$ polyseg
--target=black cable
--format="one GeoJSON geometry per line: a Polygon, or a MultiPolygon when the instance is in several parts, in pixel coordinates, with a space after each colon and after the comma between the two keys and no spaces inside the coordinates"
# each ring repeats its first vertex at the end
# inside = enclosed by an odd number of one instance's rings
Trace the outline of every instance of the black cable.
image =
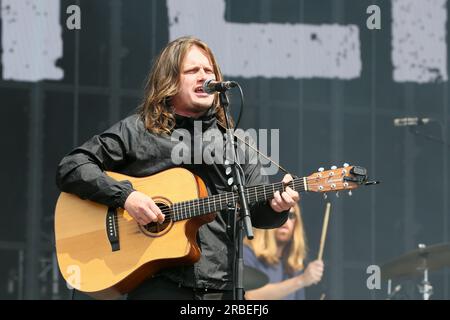
{"type": "Polygon", "coordinates": [[[410,127],[410,132],[412,132],[412,133],[427,139],[428,140],[439,143],[448,147],[450,147],[450,144],[447,143],[442,139],[426,133],[424,133],[410,127]]]}
{"type": "Polygon", "coordinates": [[[235,129],[238,128],[243,112],[244,106],[244,98],[243,91],[240,85],[236,82],[238,88],[240,92],[240,96],[241,104],[239,113],[237,121],[235,127],[235,129]]]}
{"type": "MultiPolygon", "coordinates": [[[[297,176],[292,174],[284,168],[264,154],[260,152],[257,148],[255,148],[249,144],[243,139],[239,138],[234,132],[234,136],[239,140],[265,158],[275,165],[286,174],[291,174],[295,180],[299,177],[297,176]]],[[[243,112],[244,108],[244,97],[242,88],[238,82],[233,81],[235,85],[235,87],[238,87],[240,92],[241,105],[238,117],[238,119],[235,126],[234,125],[234,129],[238,128],[243,112]]],[[[228,129],[223,125],[219,124],[220,126],[226,130],[228,129]]]]}

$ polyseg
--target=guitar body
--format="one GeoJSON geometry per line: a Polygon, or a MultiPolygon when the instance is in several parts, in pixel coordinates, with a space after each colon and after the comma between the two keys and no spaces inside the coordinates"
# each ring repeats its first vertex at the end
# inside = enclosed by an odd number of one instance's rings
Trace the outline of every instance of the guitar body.
{"type": "MultiPolygon", "coordinates": [[[[148,229],[140,225],[122,208],[115,210],[91,201],[81,199],[77,196],[62,192],[56,204],[55,217],[55,232],[57,257],[61,274],[71,286],[95,298],[104,299],[112,299],[129,292],[147,278],[163,268],[185,264],[192,264],[200,259],[200,251],[196,241],[196,234],[200,226],[215,219],[214,213],[174,222],[166,215],[166,220],[162,226],[154,223],[148,229]],[[118,241],[114,246],[107,232],[117,235],[118,241]]],[[[116,180],[129,180],[135,189],[148,195],[163,209],[174,203],[200,198],[207,197],[207,190],[202,180],[184,168],[172,168],[149,177],[137,178],[115,173],[107,173],[116,180]]]]}

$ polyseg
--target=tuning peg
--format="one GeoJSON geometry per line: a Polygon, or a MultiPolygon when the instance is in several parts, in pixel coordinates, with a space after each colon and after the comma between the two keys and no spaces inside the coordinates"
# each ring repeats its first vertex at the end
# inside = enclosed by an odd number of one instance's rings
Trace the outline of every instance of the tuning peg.
{"type": "Polygon", "coordinates": [[[321,166],[318,170],[318,172],[323,172],[324,170],[323,166],[322,168],[321,166]]]}
{"type": "Polygon", "coordinates": [[[323,196],[325,200],[326,200],[328,196],[326,195],[328,194],[324,193],[323,196]]]}
{"type": "Polygon", "coordinates": [[[348,193],[349,196],[352,196],[352,190],[349,190],[348,193]]]}
{"type": "Polygon", "coordinates": [[[348,163],[344,163],[343,166],[344,167],[348,167],[350,165],[348,163]]]}
{"type": "Polygon", "coordinates": [[[336,197],[339,198],[339,192],[336,192],[336,197]]]}
{"type": "Polygon", "coordinates": [[[234,182],[232,177],[230,177],[227,182],[229,183],[227,184],[231,186],[233,183],[234,182]]]}
{"type": "Polygon", "coordinates": [[[337,166],[333,165],[331,168],[331,170],[333,170],[337,169],[337,166]]]}
{"type": "Polygon", "coordinates": [[[227,174],[225,175],[230,175],[231,171],[231,167],[227,167],[225,173],[227,174]]]}

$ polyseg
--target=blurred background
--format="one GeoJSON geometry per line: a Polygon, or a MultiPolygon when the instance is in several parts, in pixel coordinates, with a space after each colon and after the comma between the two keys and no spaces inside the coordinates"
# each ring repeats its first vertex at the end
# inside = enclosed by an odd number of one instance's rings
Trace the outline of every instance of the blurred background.
{"type": "MultiPolygon", "coordinates": [[[[309,175],[321,167],[341,166],[344,162],[367,167],[370,178],[382,181],[380,185],[361,188],[353,192],[353,196],[329,194],[326,200],[319,194],[304,194],[301,202],[311,260],[317,256],[326,202],[333,203],[324,257],[326,269],[322,283],[307,290],[308,299],[319,299],[323,293],[326,299],[387,299],[387,282],[382,280],[378,288],[368,289],[369,265],[381,265],[416,249],[419,244],[431,245],[449,242],[449,159],[448,148],[449,112],[447,0],[283,0],[216,0],[212,1],[148,0],[1,0],[1,15],[0,114],[3,124],[0,128],[1,146],[0,168],[4,178],[0,191],[4,198],[3,221],[0,226],[0,299],[70,299],[70,293],[59,273],[54,251],[53,214],[59,192],[55,184],[56,167],[61,158],[74,147],[135,111],[143,94],[143,84],[153,59],[168,42],[182,35],[195,35],[210,44],[218,59],[226,78],[238,81],[244,89],[246,103],[240,128],[280,129],[279,162],[297,176],[309,175]],[[428,124],[414,127],[394,127],[394,119],[403,117],[432,118],[428,124]]],[[[433,299],[448,299],[450,286],[448,268],[440,267],[429,273],[434,290],[433,299]]],[[[413,276],[395,281],[403,285],[402,294],[405,298],[421,298],[417,285],[422,278],[413,276]]],[[[238,115],[239,100],[232,96],[233,114],[238,115]]]]}

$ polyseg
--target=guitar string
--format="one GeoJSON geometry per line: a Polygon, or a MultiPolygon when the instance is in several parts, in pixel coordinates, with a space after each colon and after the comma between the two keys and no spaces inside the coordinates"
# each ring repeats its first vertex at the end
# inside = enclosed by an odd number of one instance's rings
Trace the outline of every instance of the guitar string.
{"type": "MultiPolygon", "coordinates": [[[[222,210],[223,208],[216,209],[212,211],[198,214],[192,214],[192,209],[200,209],[200,206],[205,209],[206,204],[209,203],[209,207],[218,205],[217,204],[226,206],[228,202],[237,200],[237,194],[230,192],[223,194],[219,194],[204,198],[199,198],[177,203],[172,206],[162,210],[163,215],[165,212],[165,221],[167,219],[178,218],[177,221],[191,218],[195,216],[204,215],[222,210]],[[176,211],[181,211],[186,210],[186,212],[174,212],[173,208],[174,206],[176,211]],[[201,203],[202,201],[207,203],[201,203]]],[[[280,182],[269,185],[260,185],[253,187],[247,187],[247,198],[251,201],[253,197],[257,200],[258,196],[258,190],[259,194],[263,194],[265,189],[269,188],[271,191],[280,188],[285,185],[281,182],[280,182]]],[[[304,183],[303,179],[297,179],[288,183],[288,187],[290,185],[294,187],[294,189],[303,189],[297,191],[303,191],[304,189],[303,183],[304,183]]],[[[136,225],[130,226],[135,230],[136,225]]],[[[120,228],[120,224],[119,227],[122,231],[124,227],[120,228]]],[[[158,222],[152,222],[156,225],[158,222]]]]}
{"type": "MultiPolygon", "coordinates": [[[[213,201],[209,200],[209,202],[223,204],[224,201],[229,202],[227,197],[224,199],[221,196],[225,194],[220,194],[207,198],[194,199],[184,202],[178,203],[183,205],[183,207],[176,207],[178,211],[182,208],[183,210],[188,209],[190,210],[195,209],[200,206],[205,206],[205,203],[202,204],[193,202],[197,202],[204,201],[213,197],[218,197],[218,199],[213,201]]],[[[177,221],[191,218],[195,216],[201,215],[205,215],[209,213],[213,213],[222,209],[219,208],[212,211],[198,214],[194,214],[194,215],[190,212],[182,213],[184,212],[174,212],[172,215],[170,212],[173,212],[173,205],[162,212],[168,212],[164,218],[170,218],[174,217],[179,218],[177,221]]],[[[254,197],[257,201],[257,196],[256,191],[254,194],[250,193],[248,197],[254,197]]],[[[236,194],[227,193],[231,194],[232,200],[235,201],[237,196],[236,194]]],[[[330,180],[327,182],[338,182],[343,180],[339,179],[337,180],[330,180]]],[[[309,186],[322,185],[320,184],[311,184],[310,182],[309,186]]],[[[259,185],[256,189],[261,189],[259,185]]],[[[338,190],[330,190],[333,191],[340,191],[338,190]]],[[[210,203],[209,207],[212,205],[210,203]]]]}
{"type": "MultiPolygon", "coordinates": [[[[180,212],[183,210],[190,210],[202,207],[202,208],[206,208],[207,204],[209,208],[212,206],[220,205],[224,205],[232,200],[232,202],[236,200],[237,195],[229,192],[230,193],[214,195],[206,198],[199,198],[177,203],[172,206],[162,210],[163,213],[167,213],[166,216],[168,218],[174,217],[187,218],[192,218],[192,213],[188,212],[180,212]],[[173,213],[174,207],[177,212],[170,214],[171,211],[173,213]]],[[[251,201],[253,197],[256,202],[259,199],[258,194],[265,193],[264,186],[256,186],[256,192],[254,188],[249,189],[247,193],[247,197],[251,201]]],[[[307,184],[311,187],[318,185],[320,186],[322,184],[312,183],[307,184]]],[[[328,183],[333,182],[338,182],[342,180],[340,179],[336,180],[329,180],[328,183]]],[[[294,188],[303,187],[303,186],[300,182],[299,186],[295,185],[294,188]]],[[[224,208],[220,208],[210,211],[213,212],[218,211],[224,208]]],[[[281,187],[281,183],[277,183],[280,187],[281,187]]],[[[336,189],[337,190],[329,190],[332,191],[341,191],[336,189]]],[[[199,215],[210,213],[206,212],[199,215]]],[[[303,191],[302,189],[297,191],[303,191]]]]}
{"type": "MultiPolygon", "coordinates": [[[[235,201],[237,200],[237,194],[229,192],[227,193],[230,197],[226,196],[224,197],[225,194],[219,194],[204,198],[199,198],[177,203],[166,209],[161,210],[165,215],[165,219],[179,218],[176,221],[188,219],[196,216],[205,215],[219,211],[224,209],[217,209],[210,212],[192,214],[192,212],[174,212],[174,206],[176,211],[198,209],[201,205],[204,209],[209,201],[209,207],[222,204],[225,206],[230,200],[235,201]],[[206,201],[206,203],[199,203],[202,201],[206,201]]],[[[255,198],[256,201],[259,194],[264,194],[264,189],[271,185],[260,185],[253,187],[247,187],[248,194],[246,198],[255,198]]],[[[289,184],[294,186],[294,190],[304,186],[303,183],[303,179],[295,179],[294,184],[292,180],[289,184]]],[[[324,184],[314,182],[308,182],[308,189],[313,188],[324,184]]],[[[327,181],[328,184],[334,182],[342,182],[342,177],[337,179],[331,179],[327,181]]],[[[283,184],[280,182],[272,184],[272,190],[277,186],[281,187],[283,184]]],[[[133,222],[137,224],[137,221],[132,218],[133,222]]],[[[133,229],[135,229],[137,225],[133,225],[133,229]]],[[[299,191],[304,191],[304,187],[302,190],[296,190],[299,191]]],[[[332,191],[341,191],[339,190],[329,190],[332,191]]],[[[122,218],[120,222],[124,222],[122,218]]],[[[126,225],[125,230],[126,232],[126,225]]]]}
{"type": "MultiPolygon", "coordinates": [[[[196,207],[200,206],[205,207],[207,204],[209,207],[218,203],[220,204],[223,202],[227,203],[229,194],[234,202],[236,195],[237,194],[228,192],[228,193],[219,194],[204,198],[199,198],[182,202],[176,203],[172,206],[166,209],[161,210],[163,213],[168,212],[166,213],[172,212],[174,207],[178,211],[194,209],[196,207]]],[[[255,198],[256,201],[258,201],[258,195],[263,193],[266,199],[266,190],[269,185],[261,185],[259,186],[251,187],[247,187],[247,198],[255,198]]],[[[304,191],[303,181],[300,179],[294,182],[294,189],[299,189],[298,191],[304,191]]],[[[275,183],[269,192],[277,188],[276,192],[281,190],[279,189],[282,185],[282,183],[275,183]]],[[[308,187],[313,187],[323,185],[318,183],[308,183],[308,187]]],[[[328,180],[328,183],[335,182],[340,182],[343,180],[339,178],[336,180],[328,180]]],[[[174,213],[180,215],[185,215],[190,213],[177,212],[179,213],[174,213]]],[[[339,191],[338,189],[329,191],[339,191]]]]}
{"type": "MultiPolygon", "coordinates": [[[[175,207],[175,210],[180,211],[187,209],[192,209],[199,206],[203,207],[207,205],[212,206],[216,204],[222,204],[225,200],[225,204],[227,202],[229,197],[234,201],[237,196],[237,194],[230,192],[219,194],[204,198],[198,198],[177,203],[174,204],[166,209],[161,210],[162,213],[168,212],[173,212],[173,208],[175,207]],[[203,201],[205,203],[200,203],[203,201]]],[[[249,200],[254,197],[256,201],[259,194],[266,194],[266,190],[268,185],[263,186],[247,187],[247,197],[249,200]]],[[[278,189],[275,191],[281,191],[275,185],[279,185],[280,188],[283,185],[280,183],[275,183],[270,192],[275,189],[278,189]]],[[[293,186],[295,189],[303,187],[303,182],[298,182],[301,184],[293,186]]],[[[180,212],[174,214],[183,215],[188,214],[187,212],[185,213],[180,212]]],[[[297,191],[303,191],[304,189],[297,191]]]]}

